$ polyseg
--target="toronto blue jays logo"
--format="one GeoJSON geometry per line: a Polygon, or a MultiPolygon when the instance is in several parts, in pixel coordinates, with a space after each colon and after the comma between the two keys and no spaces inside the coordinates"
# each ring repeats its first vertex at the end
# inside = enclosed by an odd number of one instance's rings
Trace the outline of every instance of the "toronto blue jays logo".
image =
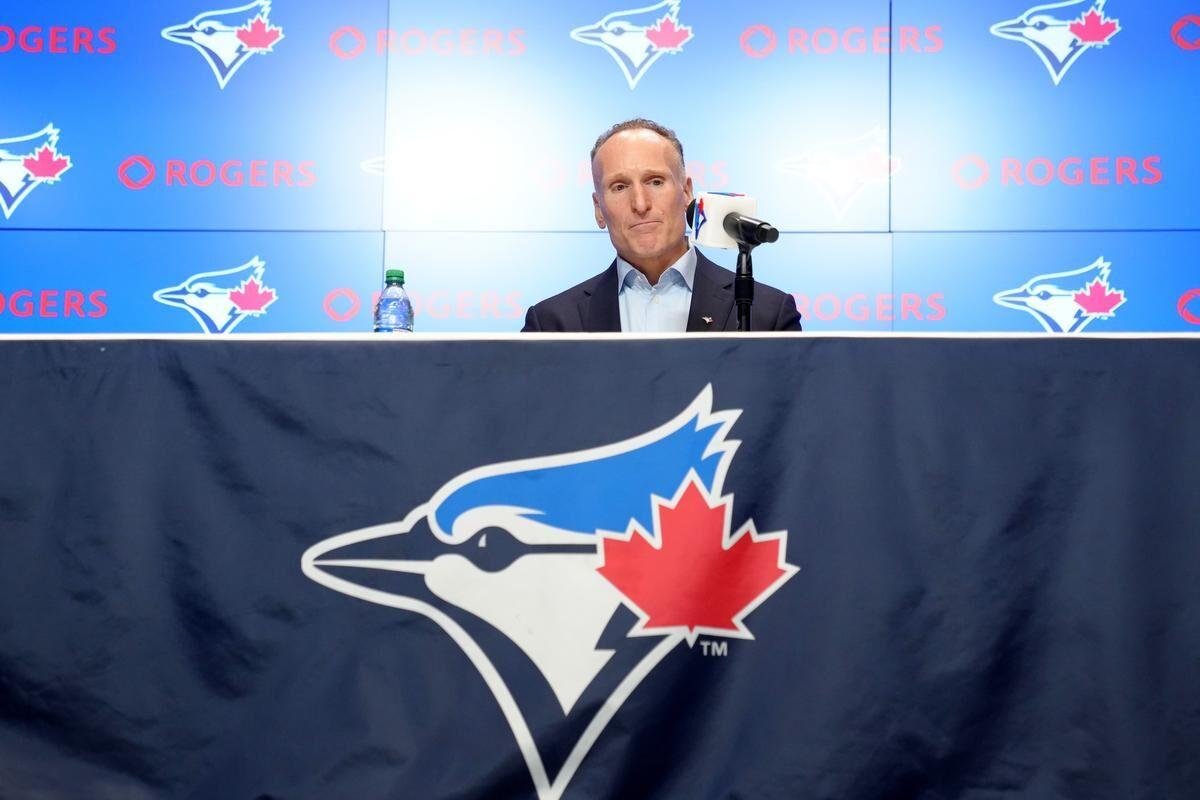
{"type": "Polygon", "coordinates": [[[776,169],[782,173],[807,179],[816,185],[837,217],[843,218],[862,195],[872,186],[886,187],[891,178],[901,171],[902,161],[889,152],[888,131],[882,128],[875,128],[856,138],[825,141],[798,155],[782,160],[776,164],[776,169]]]}
{"type": "Polygon", "coordinates": [[[0,139],[0,209],[8,220],[25,199],[39,186],[58,183],[62,176],[73,164],[71,156],[59,153],[57,149],[60,131],[49,123],[39,131],[31,134],[0,139]]]}
{"type": "Polygon", "coordinates": [[[360,600],[429,617],[461,647],[495,697],[525,761],[540,800],[558,800],[609,722],[651,671],[683,641],[693,645],[698,636],[754,639],[745,618],[799,570],[786,560],[787,531],[759,533],[752,520],[732,529],[733,496],[721,494],[726,474],[739,442],[725,438],[741,410],[712,411],[712,386],[706,386],[686,409],[660,427],[626,440],[592,449],[477,467],[453,478],[399,521],[341,534],[314,545],[302,555],[302,571],[317,583],[360,600]]]}
{"type": "Polygon", "coordinates": [[[256,0],[252,3],[234,8],[208,11],[198,14],[188,22],[167,27],[162,30],[162,36],[169,41],[190,46],[202,55],[211,68],[220,88],[224,89],[237,71],[253,56],[273,52],[276,44],[284,38],[283,29],[270,23],[271,0],[256,0]]]}
{"type": "Polygon", "coordinates": [[[680,24],[679,15],[681,0],[664,0],[655,5],[610,13],[594,24],[581,26],[571,31],[571,38],[582,43],[604,48],[620,68],[632,91],[646,73],[663,55],[680,53],[683,46],[693,38],[692,27],[680,24]]]}
{"type": "Polygon", "coordinates": [[[211,334],[223,334],[231,332],[247,316],[262,316],[278,298],[275,290],[264,283],[265,262],[256,256],[245,264],[229,269],[194,274],[178,285],[158,289],[152,296],[157,302],[187,311],[199,325],[202,331],[211,334]]]}
{"type": "Polygon", "coordinates": [[[1047,69],[1055,85],[1059,84],[1067,72],[1086,51],[1106,47],[1121,29],[1118,19],[1109,19],[1105,13],[1106,0],[1065,0],[1032,7],[1016,18],[998,22],[991,27],[991,33],[999,37],[1024,43],[1034,51],[1047,69]]]}
{"type": "Polygon", "coordinates": [[[1126,301],[1126,292],[1113,288],[1110,282],[1111,264],[1102,257],[1088,266],[1075,270],[1038,275],[1025,282],[1022,286],[995,294],[993,300],[1002,307],[1023,311],[1034,317],[1047,333],[1079,333],[1096,319],[1110,319],[1126,301]]]}
{"type": "Polygon", "coordinates": [[[695,219],[693,227],[693,238],[698,239],[701,233],[703,227],[707,224],[708,220],[706,211],[704,198],[700,197],[697,201],[695,212],[695,219]]]}

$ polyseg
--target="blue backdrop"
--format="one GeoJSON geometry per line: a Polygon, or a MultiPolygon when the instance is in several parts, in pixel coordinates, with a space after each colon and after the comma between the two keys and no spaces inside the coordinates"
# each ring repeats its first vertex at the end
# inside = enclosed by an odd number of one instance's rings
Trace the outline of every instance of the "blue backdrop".
{"type": "Polygon", "coordinates": [[[1193,145],[1200,113],[1193,99],[1200,77],[1200,7],[1192,0],[1078,0],[1031,7],[1030,1],[850,0],[801,4],[777,2],[464,2],[445,4],[351,0],[337,4],[279,0],[218,4],[181,0],[102,7],[78,0],[5,8],[0,21],[0,332],[269,332],[366,330],[383,268],[405,268],[422,331],[516,330],[527,306],[603,269],[613,252],[592,221],[587,153],[596,136],[613,122],[638,114],[656,118],[679,131],[697,190],[749,191],[786,236],[755,258],[760,278],[795,294],[809,330],[1002,331],[1200,331],[1200,154],[1193,145]],[[1070,312],[1037,307],[1040,293],[1070,312]],[[207,312],[190,299],[205,284],[207,312]]]}

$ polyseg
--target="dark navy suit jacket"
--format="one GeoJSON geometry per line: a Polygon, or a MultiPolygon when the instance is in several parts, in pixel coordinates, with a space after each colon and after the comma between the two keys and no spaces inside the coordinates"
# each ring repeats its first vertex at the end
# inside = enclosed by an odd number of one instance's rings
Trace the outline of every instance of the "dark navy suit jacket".
{"type": "MultiPolygon", "coordinates": [[[[538,303],[528,310],[523,332],[621,332],[617,277],[618,273],[615,259],[606,271],[559,294],[538,303]]],[[[697,250],[697,261],[692,290],[692,299],[686,328],[687,332],[737,331],[737,318],[734,309],[734,273],[715,264],[697,250]]],[[[793,296],[756,281],[751,316],[751,331],[801,331],[800,317],[793,296]]]]}

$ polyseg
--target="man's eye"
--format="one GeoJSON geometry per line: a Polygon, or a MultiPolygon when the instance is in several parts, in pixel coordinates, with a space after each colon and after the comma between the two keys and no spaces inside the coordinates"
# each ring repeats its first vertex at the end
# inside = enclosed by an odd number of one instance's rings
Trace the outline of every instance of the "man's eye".
{"type": "Polygon", "coordinates": [[[655,178],[650,181],[651,185],[656,187],[664,185],[665,181],[660,178],[655,178]]]}
{"type": "Polygon", "coordinates": [[[626,187],[625,184],[615,184],[610,188],[615,192],[623,191],[626,187]]]}

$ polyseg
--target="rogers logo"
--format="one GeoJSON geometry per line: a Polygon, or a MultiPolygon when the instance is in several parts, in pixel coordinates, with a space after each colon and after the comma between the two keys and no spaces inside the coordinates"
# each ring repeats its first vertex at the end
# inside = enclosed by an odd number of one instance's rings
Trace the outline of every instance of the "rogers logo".
{"type": "MultiPolygon", "coordinates": [[[[436,319],[519,319],[525,315],[526,309],[519,292],[514,291],[503,295],[492,291],[468,291],[452,292],[436,290],[428,293],[410,292],[409,296],[413,304],[414,317],[425,316],[436,319]]],[[[363,310],[362,297],[349,287],[338,287],[328,293],[323,302],[323,308],[328,317],[336,322],[350,322],[363,310]]],[[[371,309],[378,301],[380,292],[375,292],[371,299],[371,309]]]]}
{"type": "Polygon", "coordinates": [[[403,31],[392,29],[382,29],[369,36],[356,26],[343,26],[332,33],[329,40],[330,51],[339,58],[345,60],[355,59],[370,50],[372,54],[379,56],[395,53],[411,56],[431,55],[442,56],[499,56],[520,57],[526,50],[524,29],[439,29],[428,31],[414,28],[403,31]]]}
{"type": "Polygon", "coordinates": [[[858,293],[843,297],[830,293],[824,293],[813,298],[800,294],[793,294],[802,318],[823,321],[834,321],[843,317],[858,322],[877,321],[914,320],[931,322],[942,321],[947,314],[943,292],[924,296],[914,293],[894,294],[878,294],[873,297],[864,293],[858,293]]]}
{"type": "Polygon", "coordinates": [[[863,54],[870,52],[880,54],[896,52],[933,53],[940,52],[944,46],[940,24],[922,29],[914,26],[901,26],[893,30],[886,26],[872,27],[858,26],[841,29],[822,27],[811,30],[798,27],[789,28],[784,39],[770,26],[761,24],[748,27],[739,38],[742,51],[750,58],[762,59],[774,54],[783,43],[788,55],[827,55],[836,53],[863,54]]]}
{"type": "Polygon", "coordinates": [[[1180,298],[1177,305],[1177,309],[1180,316],[1189,323],[1195,325],[1200,325],[1200,288],[1196,288],[1184,293],[1180,298]]]}
{"type": "Polygon", "coordinates": [[[979,154],[967,154],[958,159],[952,167],[952,178],[959,187],[966,190],[978,190],[995,178],[1004,186],[1045,186],[1055,183],[1066,185],[1153,185],[1162,181],[1161,156],[1150,156],[1139,160],[1132,157],[1070,157],[1056,161],[1046,158],[1034,158],[1026,161],[1018,158],[1004,158],[995,166],[979,154]]]}
{"type": "Polygon", "coordinates": [[[33,289],[20,289],[6,294],[0,292],[0,314],[9,314],[14,317],[23,318],[37,317],[42,318],[68,318],[74,316],[82,318],[101,318],[106,316],[108,309],[105,299],[107,295],[106,290],[96,290],[86,293],[80,290],[33,289]]]}
{"type": "Polygon", "coordinates": [[[1195,51],[1200,50],[1200,15],[1188,15],[1177,21],[1171,29],[1171,36],[1174,42],[1181,48],[1188,51],[1195,51]]]}
{"type": "Polygon", "coordinates": [[[0,53],[5,53],[18,49],[27,53],[39,53],[46,52],[55,54],[78,53],[89,53],[107,55],[117,51],[116,29],[110,26],[101,28],[54,26],[43,28],[39,26],[29,26],[19,29],[0,24],[0,53]]]}
{"type": "Polygon", "coordinates": [[[128,189],[137,191],[149,187],[161,175],[166,186],[191,186],[206,187],[218,182],[226,187],[242,187],[273,188],[288,187],[309,188],[317,182],[313,161],[292,162],[281,160],[228,160],[220,163],[210,160],[199,160],[192,162],[174,159],[165,160],[161,171],[151,159],[141,154],[127,157],[119,166],[117,172],[118,180],[128,189]]]}

